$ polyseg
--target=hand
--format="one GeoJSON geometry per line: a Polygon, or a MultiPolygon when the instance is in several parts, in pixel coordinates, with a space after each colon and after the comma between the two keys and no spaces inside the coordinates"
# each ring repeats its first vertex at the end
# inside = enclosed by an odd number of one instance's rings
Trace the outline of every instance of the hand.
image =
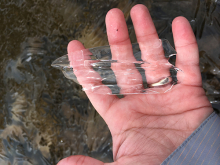
{"type": "MultiPolygon", "coordinates": [[[[202,87],[201,73],[199,67],[199,55],[197,43],[189,22],[183,17],[178,17],[173,20],[172,27],[177,54],[176,61],[176,66],[184,71],[177,74],[178,82],[171,91],[161,94],[145,94],[127,95],[121,99],[113,95],[102,95],[89,92],[86,93],[93,105],[106,122],[111,132],[113,140],[113,148],[114,162],[111,164],[124,165],[147,165],[145,164],[156,165],[162,163],[213,111],[202,87]]],[[[157,33],[149,13],[146,7],[142,5],[136,5],[131,10],[131,16],[134,26],[138,43],[146,43],[150,40],[158,39],[157,33]]],[[[111,9],[106,16],[106,22],[109,45],[130,45],[130,41],[123,13],[118,9],[111,9]]],[[[83,156],[72,156],[59,162],[59,165],[93,164],[98,165],[110,164],[111,163],[104,163],[92,158],[83,156]]],[[[84,49],[83,45],[78,41],[71,41],[68,46],[68,53],[78,50],[84,49]]],[[[121,48],[121,59],[126,53],[126,58],[132,58],[132,51],[129,46],[127,49],[121,48]]],[[[83,83],[83,74],[77,74],[78,81],[83,83]]],[[[120,85],[121,79],[117,77],[117,81],[120,85]]],[[[86,83],[82,86],[86,89],[86,83]]],[[[142,52],[146,50],[142,47],[142,52]]]]}

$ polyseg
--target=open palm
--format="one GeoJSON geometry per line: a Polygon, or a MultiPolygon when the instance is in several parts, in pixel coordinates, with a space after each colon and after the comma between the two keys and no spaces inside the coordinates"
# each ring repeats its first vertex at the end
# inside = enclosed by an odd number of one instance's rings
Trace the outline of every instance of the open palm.
{"type": "MultiPolygon", "coordinates": [[[[113,140],[113,148],[114,162],[110,164],[136,165],[143,164],[160,164],[197,128],[213,111],[202,87],[201,75],[199,68],[199,55],[196,40],[189,23],[184,17],[178,17],[173,22],[172,26],[176,52],[177,50],[176,66],[184,71],[177,74],[178,82],[171,91],[161,94],[153,94],[127,95],[121,99],[113,95],[103,95],[86,92],[93,105],[106,122],[111,132],[113,140]]],[[[118,9],[112,9],[107,13],[106,20],[107,32],[110,45],[118,45],[119,51],[121,51],[120,58],[133,59],[130,47],[120,49],[120,45],[130,45],[130,41],[123,13],[118,9]]],[[[135,5],[131,11],[131,16],[134,26],[138,43],[144,43],[150,40],[158,39],[157,33],[149,13],[146,7],[142,5],[135,5]]],[[[89,157],[81,156],[73,156],[59,162],[59,165],[91,164],[98,165],[103,165],[104,163],[89,157]]],[[[71,41],[68,46],[68,54],[74,51],[84,49],[83,45],[77,41],[71,41]]],[[[78,81],[83,83],[83,74],[76,74],[78,81]]],[[[120,82],[124,81],[121,77],[117,77],[117,81],[120,86],[120,82]]],[[[140,46],[142,53],[145,48],[140,46]]],[[[151,81],[151,76],[146,78],[151,81]]],[[[86,89],[86,83],[82,86],[86,89]]],[[[114,56],[114,50],[112,52],[114,56]]]]}

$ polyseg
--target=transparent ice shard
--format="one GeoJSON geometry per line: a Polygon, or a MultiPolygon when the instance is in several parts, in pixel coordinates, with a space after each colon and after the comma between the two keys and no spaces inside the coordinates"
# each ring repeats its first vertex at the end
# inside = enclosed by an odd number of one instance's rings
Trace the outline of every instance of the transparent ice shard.
{"type": "Polygon", "coordinates": [[[66,77],[83,86],[83,90],[101,94],[141,94],[164,93],[170,90],[177,82],[176,73],[181,69],[175,68],[175,60],[176,52],[166,39],[159,39],[158,40],[150,41],[146,43],[136,43],[132,44],[132,49],[134,58],[131,57],[127,58],[123,53],[130,49],[129,45],[114,45],[97,47],[73,52],[69,55],[65,55],[55,60],[52,64],[52,66],[61,70],[66,77]]]}

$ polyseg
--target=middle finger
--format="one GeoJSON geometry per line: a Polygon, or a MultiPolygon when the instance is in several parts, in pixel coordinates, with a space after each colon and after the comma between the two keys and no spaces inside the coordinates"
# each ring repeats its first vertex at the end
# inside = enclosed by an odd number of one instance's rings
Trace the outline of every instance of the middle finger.
{"type": "Polygon", "coordinates": [[[129,36],[127,27],[124,16],[121,10],[117,9],[113,9],[108,12],[108,13],[106,17],[106,24],[109,43],[110,47],[111,45],[112,60],[117,60],[117,63],[112,63],[111,67],[115,74],[117,81],[118,86],[121,88],[121,92],[122,94],[131,93],[139,93],[139,92],[143,87],[142,82],[142,78],[135,66],[134,63],[136,60],[133,54],[133,52],[131,42],[129,36]]]}

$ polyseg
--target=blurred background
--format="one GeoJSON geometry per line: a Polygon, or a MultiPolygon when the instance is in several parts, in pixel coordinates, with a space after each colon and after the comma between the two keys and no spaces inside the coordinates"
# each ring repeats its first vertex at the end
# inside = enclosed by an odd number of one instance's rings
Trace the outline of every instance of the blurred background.
{"type": "Polygon", "coordinates": [[[120,8],[124,13],[132,42],[136,42],[134,30],[129,13],[130,9],[136,4],[143,4],[147,6],[151,14],[160,38],[166,38],[174,47],[171,25],[173,19],[178,16],[183,16],[188,19],[194,31],[199,46],[200,54],[200,67],[203,80],[203,86],[210,101],[215,108],[219,108],[220,102],[220,0],[100,0],[1,0],[0,5],[0,165],[54,165],[60,160],[71,155],[81,154],[91,156],[105,162],[109,162],[113,161],[111,136],[107,126],[103,120],[95,110],[80,86],[72,81],[65,78],[61,71],[51,67],[51,63],[57,58],[67,53],[66,49],[68,42],[74,39],[81,41],[86,48],[108,45],[105,23],[105,16],[108,11],[113,8],[120,8]]]}

